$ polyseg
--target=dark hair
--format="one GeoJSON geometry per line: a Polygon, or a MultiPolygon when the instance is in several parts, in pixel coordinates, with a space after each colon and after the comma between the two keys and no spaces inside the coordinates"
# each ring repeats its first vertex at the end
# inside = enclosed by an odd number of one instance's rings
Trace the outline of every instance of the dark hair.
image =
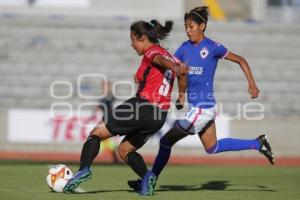
{"type": "Polygon", "coordinates": [[[197,7],[188,12],[185,13],[184,18],[185,22],[188,19],[190,19],[198,24],[204,23],[207,24],[209,12],[208,14],[208,7],[206,6],[200,6],[202,7],[197,7]]]}
{"type": "Polygon", "coordinates": [[[149,22],[142,21],[138,21],[131,24],[130,30],[139,38],[143,35],[146,35],[149,39],[151,42],[156,43],[158,44],[160,40],[163,40],[167,38],[173,27],[173,21],[168,20],[166,21],[165,22],[165,26],[161,25],[158,21],[153,19],[149,22]]]}

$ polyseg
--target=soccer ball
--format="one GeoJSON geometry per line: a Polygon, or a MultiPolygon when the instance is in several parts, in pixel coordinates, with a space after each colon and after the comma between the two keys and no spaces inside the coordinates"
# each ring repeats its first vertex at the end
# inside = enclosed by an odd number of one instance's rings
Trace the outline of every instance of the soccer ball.
{"type": "Polygon", "coordinates": [[[63,189],[64,187],[67,183],[73,176],[73,174],[70,168],[63,164],[59,164],[54,166],[53,166],[48,170],[48,174],[46,178],[47,183],[51,190],[55,191],[56,192],[63,192],[63,189]]]}

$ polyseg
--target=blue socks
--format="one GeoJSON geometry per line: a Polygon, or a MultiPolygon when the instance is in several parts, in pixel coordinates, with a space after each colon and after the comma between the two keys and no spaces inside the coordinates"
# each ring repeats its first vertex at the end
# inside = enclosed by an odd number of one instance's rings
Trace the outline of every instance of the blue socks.
{"type": "Polygon", "coordinates": [[[170,157],[171,151],[172,146],[170,145],[168,141],[160,141],[160,146],[159,151],[157,155],[152,168],[152,172],[158,177],[163,169],[167,163],[170,157]]]}
{"type": "Polygon", "coordinates": [[[261,145],[258,139],[249,140],[237,139],[229,138],[225,138],[217,141],[217,142],[214,146],[207,150],[205,151],[209,154],[212,154],[229,151],[251,150],[259,150],[261,145]]]}
{"type": "MultiPolygon", "coordinates": [[[[259,150],[261,146],[261,145],[258,139],[249,140],[237,139],[229,138],[225,138],[217,141],[217,143],[211,148],[207,150],[206,149],[207,153],[212,154],[229,151],[252,150],[259,150]]],[[[167,163],[170,157],[172,145],[167,141],[165,140],[161,140],[160,143],[160,147],[152,168],[152,172],[158,177],[163,169],[167,163]]]]}

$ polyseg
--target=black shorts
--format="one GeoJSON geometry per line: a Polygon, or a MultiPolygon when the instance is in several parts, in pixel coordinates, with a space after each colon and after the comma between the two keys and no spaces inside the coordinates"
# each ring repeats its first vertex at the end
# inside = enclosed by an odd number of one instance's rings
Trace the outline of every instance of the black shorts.
{"type": "Polygon", "coordinates": [[[163,110],[156,106],[146,100],[142,99],[138,97],[134,97],[126,101],[114,109],[107,115],[107,119],[104,119],[107,128],[112,135],[126,135],[122,142],[125,141],[129,141],[134,147],[139,148],[143,146],[151,136],[155,133],[162,127],[165,122],[167,115],[167,110],[163,110]]]}

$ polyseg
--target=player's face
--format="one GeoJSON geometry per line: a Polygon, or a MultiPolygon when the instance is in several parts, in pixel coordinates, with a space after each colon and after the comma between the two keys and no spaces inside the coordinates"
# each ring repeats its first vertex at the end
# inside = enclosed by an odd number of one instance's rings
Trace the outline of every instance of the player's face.
{"type": "Polygon", "coordinates": [[[204,33],[205,24],[203,23],[199,24],[194,21],[190,19],[187,19],[185,22],[185,27],[187,35],[190,41],[194,43],[197,43],[203,39],[204,33]]]}
{"type": "Polygon", "coordinates": [[[144,49],[144,40],[142,38],[138,38],[132,31],[130,35],[131,39],[131,46],[134,48],[138,55],[143,55],[144,51],[145,47],[144,49]]]}

